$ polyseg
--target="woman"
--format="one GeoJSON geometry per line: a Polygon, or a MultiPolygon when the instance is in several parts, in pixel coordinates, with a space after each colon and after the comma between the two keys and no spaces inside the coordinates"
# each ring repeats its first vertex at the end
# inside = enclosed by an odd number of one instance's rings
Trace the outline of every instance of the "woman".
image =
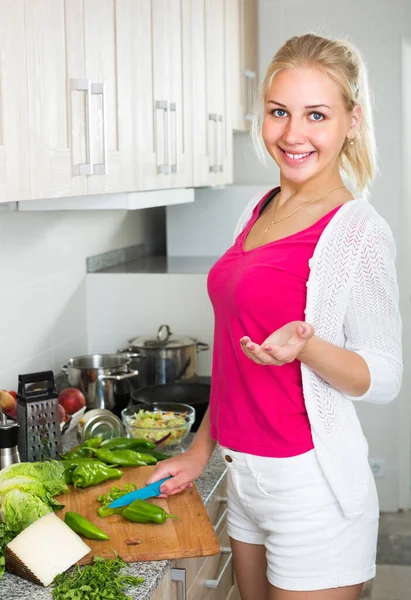
{"type": "Polygon", "coordinates": [[[368,448],[355,411],[355,402],[389,403],[397,396],[401,381],[401,327],[394,260],[395,245],[388,225],[364,198],[375,169],[374,136],[365,68],[356,49],[346,42],[305,35],[290,39],[274,56],[261,87],[262,113],[253,130],[258,142],[260,131],[265,148],[280,168],[280,186],[249,205],[239,220],[234,245],[218,260],[209,273],[208,287],[215,314],[211,405],[188,452],[160,464],[150,481],[174,475],[161,489],[164,496],[180,492],[202,473],[218,441],[228,469],[228,527],[242,600],[359,600],[363,583],[374,577],[379,511],[375,484],[368,464],[368,448]],[[348,176],[355,195],[345,186],[342,176],[348,176]]]}

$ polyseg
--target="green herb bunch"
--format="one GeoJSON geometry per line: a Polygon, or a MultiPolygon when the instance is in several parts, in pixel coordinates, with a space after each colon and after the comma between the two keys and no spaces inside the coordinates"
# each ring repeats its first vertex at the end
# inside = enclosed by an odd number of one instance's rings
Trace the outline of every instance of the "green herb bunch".
{"type": "Polygon", "coordinates": [[[55,587],[52,591],[52,595],[55,600],[132,600],[132,597],[124,594],[124,586],[137,586],[144,582],[144,577],[137,577],[121,574],[120,572],[126,565],[122,558],[118,556],[113,559],[105,559],[101,557],[95,556],[93,564],[82,567],[77,566],[71,571],[57,575],[54,581],[55,587]]]}

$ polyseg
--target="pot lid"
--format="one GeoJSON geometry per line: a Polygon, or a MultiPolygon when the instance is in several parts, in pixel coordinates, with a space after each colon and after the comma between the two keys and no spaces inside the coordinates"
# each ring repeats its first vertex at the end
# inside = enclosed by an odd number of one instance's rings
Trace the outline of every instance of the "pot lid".
{"type": "Polygon", "coordinates": [[[173,336],[173,335],[168,325],[161,325],[159,328],[155,337],[138,336],[129,340],[129,344],[135,348],[178,348],[190,346],[196,343],[195,339],[191,337],[182,335],[183,336],[173,336]]]}

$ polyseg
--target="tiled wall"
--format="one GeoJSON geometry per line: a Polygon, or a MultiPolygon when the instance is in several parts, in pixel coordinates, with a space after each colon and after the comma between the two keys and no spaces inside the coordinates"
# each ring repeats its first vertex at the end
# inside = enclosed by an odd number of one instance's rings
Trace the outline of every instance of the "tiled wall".
{"type": "Polygon", "coordinates": [[[150,211],[79,211],[64,212],[0,213],[0,388],[15,389],[18,374],[50,369],[57,370],[71,356],[87,352],[86,295],[86,257],[113,249],[144,242],[150,234],[150,211]]]}

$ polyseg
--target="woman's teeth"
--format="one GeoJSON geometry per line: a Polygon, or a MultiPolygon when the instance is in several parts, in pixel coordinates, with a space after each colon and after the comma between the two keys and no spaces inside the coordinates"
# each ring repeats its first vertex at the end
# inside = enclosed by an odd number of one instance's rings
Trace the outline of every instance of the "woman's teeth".
{"type": "Polygon", "coordinates": [[[304,158],[310,155],[312,153],[310,152],[302,154],[293,154],[286,152],[284,153],[290,158],[296,160],[304,158]]]}

